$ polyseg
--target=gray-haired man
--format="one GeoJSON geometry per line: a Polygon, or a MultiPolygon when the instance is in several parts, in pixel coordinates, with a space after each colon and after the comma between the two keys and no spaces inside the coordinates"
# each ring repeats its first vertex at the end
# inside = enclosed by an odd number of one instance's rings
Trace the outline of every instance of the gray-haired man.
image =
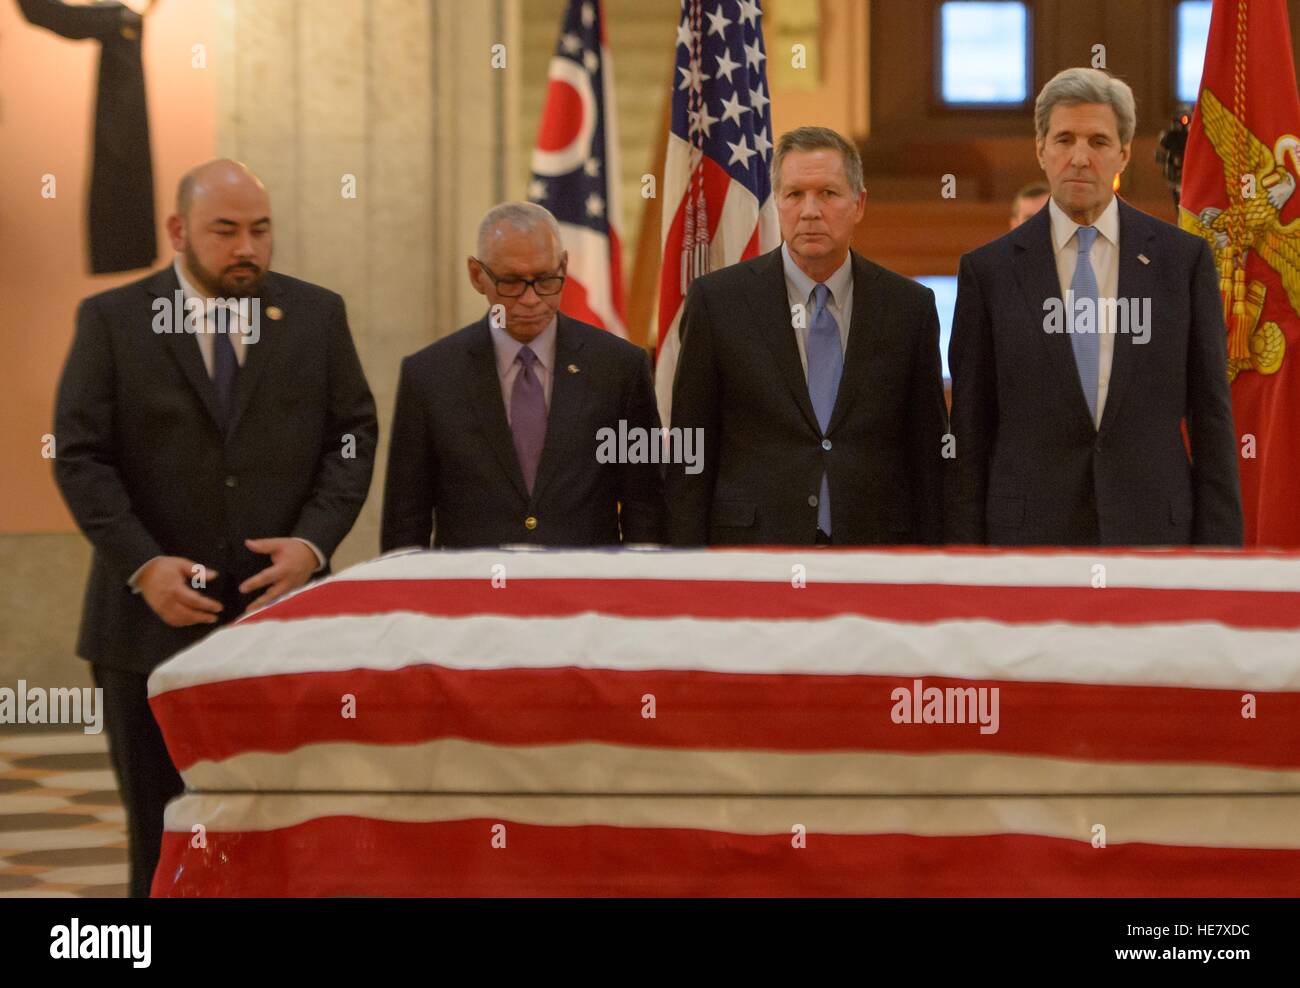
{"type": "Polygon", "coordinates": [[[953,384],[952,424],[955,444],[946,527],[949,542],[1013,545],[1241,545],[1242,525],[1234,433],[1226,370],[1225,330],[1214,263],[1204,241],[1118,201],[1113,184],[1128,163],[1136,124],[1132,92],[1126,84],[1098,70],[1074,67],[1058,74],[1041,90],[1035,109],[1038,160],[1052,189],[1049,205],[1007,235],[962,257],[950,355],[953,384]]]}
{"type": "Polygon", "coordinates": [[[781,136],[773,160],[773,185],[784,243],[778,250],[700,277],[690,288],[681,325],[683,347],[674,383],[671,427],[703,436],[703,469],[694,473],[670,462],[668,469],[670,540],[674,545],[733,544],[838,545],[930,543],[941,539],[942,442],[946,429],[935,300],[932,291],[869,261],[849,249],[866,198],[858,149],[832,130],[804,126],[781,136]]]}
{"type": "Polygon", "coordinates": [[[484,317],[403,360],[393,423],[384,498],[381,543],[384,551],[410,547],[479,547],[521,543],[543,546],[588,546],[662,542],[663,509],[659,424],[646,351],[600,329],[559,313],[567,260],[555,218],[541,206],[517,201],[492,208],[480,224],[475,255],[467,259],[468,276],[490,306],[484,317]]]}

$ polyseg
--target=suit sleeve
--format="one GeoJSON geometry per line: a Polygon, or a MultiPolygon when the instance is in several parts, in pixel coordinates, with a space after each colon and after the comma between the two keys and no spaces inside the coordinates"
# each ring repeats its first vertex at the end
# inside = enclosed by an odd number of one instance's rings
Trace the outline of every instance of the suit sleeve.
{"type": "Polygon", "coordinates": [[[427,428],[420,392],[412,366],[412,357],[402,362],[390,438],[381,527],[381,553],[409,547],[428,548],[432,537],[437,464],[427,428]]]}
{"type": "Polygon", "coordinates": [[[944,436],[948,430],[948,418],[943,391],[939,320],[933,292],[927,290],[927,299],[918,312],[919,333],[910,386],[910,435],[908,447],[911,460],[913,525],[912,535],[917,544],[930,545],[943,542],[944,436]]]}
{"type": "Polygon", "coordinates": [[[954,544],[982,544],[986,543],[985,514],[990,459],[997,431],[997,385],[991,319],[981,291],[979,278],[969,257],[963,255],[959,266],[958,289],[949,354],[949,365],[952,378],[952,402],[950,431],[954,439],[955,455],[946,461],[945,504],[945,541],[954,544]]]}
{"type": "Polygon", "coordinates": [[[1194,506],[1193,545],[1240,547],[1243,542],[1243,520],[1237,458],[1237,439],[1233,421],[1229,381],[1227,375],[1226,336],[1217,272],[1207,243],[1201,241],[1192,278],[1192,322],[1190,327],[1187,396],[1187,424],[1191,447],[1194,506]]]}
{"type": "Polygon", "coordinates": [[[123,24],[140,24],[140,16],[120,3],[86,5],[69,3],[58,0],[18,0],[19,6],[25,18],[33,25],[47,29],[67,39],[78,40],[93,38],[103,40],[120,29],[123,24]]]}
{"type": "Polygon", "coordinates": [[[60,380],[56,401],[54,471],[57,484],[79,528],[125,581],[147,561],[165,553],[135,513],[118,465],[116,445],[115,369],[107,325],[94,300],[86,300],[78,309],[75,337],[60,380]]]}
{"type": "MultiPolygon", "coordinates": [[[[620,524],[624,543],[663,543],[665,530],[664,491],[662,465],[657,463],[632,464],[626,463],[620,466],[620,524]]],[[[636,361],[628,382],[622,413],[629,429],[642,428],[651,436],[659,435],[660,420],[652,384],[648,355],[643,352],[636,361]]]]}
{"type": "Polygon", "coordinates": [[[667,466],[668,538],[671,545],[681,547],[702,546],[708,544],[710,510],[718,469],[718,457],[721,446],[721,414],[722,384],[715,356],[712,320],[701,284],[697,281],[689,291],[679,329],[682,345],[674,380],[670,427],[673,432],[685,436],[688,429],[701,431],[692,434],[703,438],[697,452],[703,461],[692,466],[679,455],[671,457],[667,466]]]}
{"type": "Polygon", "coordinates": [[[367,497],[373,470],[378,433],[375,405],[351,337],[343,299],[333,295],[332,310],[322,322],[328,342],[328,372],[327,419],[321,438],[321,453],[311,495],[304,505],[290,535],[313,543],[328,559],[351,528],[367,497]]]}

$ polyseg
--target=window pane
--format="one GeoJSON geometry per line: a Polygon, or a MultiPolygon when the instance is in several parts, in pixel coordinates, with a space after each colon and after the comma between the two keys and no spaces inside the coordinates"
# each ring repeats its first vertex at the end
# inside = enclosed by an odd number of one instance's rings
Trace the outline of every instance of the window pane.
{"type": "Polygon", "coordinates": [[[1205,57],[1212,7],[1212,0],[1185,0],[1178,5],[1177,18],[1177,97],[1180,102],[1195,103],[1199,95],[1199,85],[1205,57]]]}
{"type": "Polygon", "coordinates": [[[957,291],[957,278],[953,276],[932,275],[916,277],[914,280],[932,289],[936,297],[936,305],[940,322],[940,345],[943,375],[947,380],[951,377],[948,365],[948,348],[951,337],[957,291]]]}
{"type": "Polygon", "coordinates": [[[941,6],[942,99],[950,103],[1021,103],[1027,99],[1027,12],[1024,2],[945,2],[941,6]]]}

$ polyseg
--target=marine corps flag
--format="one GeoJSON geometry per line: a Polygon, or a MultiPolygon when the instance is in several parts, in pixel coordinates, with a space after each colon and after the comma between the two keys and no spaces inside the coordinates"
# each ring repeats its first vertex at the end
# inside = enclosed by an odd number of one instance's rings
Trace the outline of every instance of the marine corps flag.
{"type": "Polygon", "coordinates": [[[1300,110],[1285,0],[1214,0],[1205,64],[1186,149],[1181,193],[1180,226],[1206,238],[1214,251],[1227,326],[1227,354],[1240,452],[1239,461],[1247,547],[1300,547],[1300,196],[1295,195],[1300,165],[1300,110]]]}

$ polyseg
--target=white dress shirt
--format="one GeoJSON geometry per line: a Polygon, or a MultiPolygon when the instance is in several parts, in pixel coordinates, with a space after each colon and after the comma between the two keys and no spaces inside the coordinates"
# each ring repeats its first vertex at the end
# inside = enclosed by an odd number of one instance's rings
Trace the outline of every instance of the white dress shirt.
{"type": "MultiPolygon", "coordinates": [[[[804,305],[805,311],[804,326],[795,328],[796,343],[806,379],[808,369],[807,364],[806,343],[815,309],[813,294],[816,282],[800,269],[790,254],[787,245],[783,242],[781,249],[788,298],[791,309],[796,305],[804,305]]],[[[852,253],[824,282],[832,295],[826,306],[838,324],[842,352],[846,350],[853,302],[852,253]]]]}
{"type": "MultiPolygon", "coordinates": [[[[1110,202],[1093,224],[1099,232],[1090,251],[1090,260],[1096,280],[1100,299],[1114,299],[1118,292],[1119,238],[1118,200],[1113,195],[1110,202]]],[[[1057,204],[1053,198],[1049,203],[1053,247],[1062,301],[1072,284],[1078,257],[1078,244],[1075,234],[1079,226],[1057,204]]],[[[1100,333],[1099,341],[1097,398],[1094,425],[1100,425],[1108,391],[1108,383],[1113,361],[1116,327],[1110,325],[1110,309],[1100,305],[1094,325],[1100,333]]]]}
{"type": "MultiPolygon", "coordinates": [[[[213,372],[213,329],[212,322],[216,314],[215,309],[209,311],[206,306],[207,296],[194,287],[187,277],[179,255],[174,261],[174,267],[185,300],[196,298],[205,302],[205,318],[208,323],[207,332],[199,332],[195,334],[208,375],[211,377],[213,372]]],[[[245,345],[249,335],[246,320],[241,320],[237,309],[228,309],[226,326],[228,336],[232,344],[238,365],[242,367],[245,361],[245,345]]]]}
{"type": "MultiPolygon", "coordinates": [[[[193,286],[187,277],[179,255],[174,260],[174,269],[185,300],[193,298],[202,300],[205,304],[206,331],[194,333],[207,373],[211,377],[213,372],[214,336],[212,322],[216,314],[215,309],[209,310],[206,305],[208,297],[193,286]]],[[[242,320],[236,309],[228,309],[226,326],[227,334],[232,344],[238,365],[242,368],[246,358],[245,348],[249,337],[247,320],[242,320]]],[[[321,550],[310,540],[299,537],[293,537],[311,549],[317,560],[316,573],[324,568],[327,561],[321,550]]],[[[138,578],[145,568],[159,556],[152,558],[138,568],[126,581],[133,592],[139,593],[138,578]]]]}
{"type": "MultiPolygon", "coordinates": [[[[507,422],[511,422],[511,402],[513,385],[523,365],[516,359],[520,349],[525,345],[512,337],[489,318],[489,327],[493,342],[502,398],[506,410],[507,422]]],[[[542,385],[545,403],[548,413],[554,373],[557,330],[557,318],[553,318],[546,328],[535,338],[527,344],[536,356],[532,369],[542,385]]]]}

